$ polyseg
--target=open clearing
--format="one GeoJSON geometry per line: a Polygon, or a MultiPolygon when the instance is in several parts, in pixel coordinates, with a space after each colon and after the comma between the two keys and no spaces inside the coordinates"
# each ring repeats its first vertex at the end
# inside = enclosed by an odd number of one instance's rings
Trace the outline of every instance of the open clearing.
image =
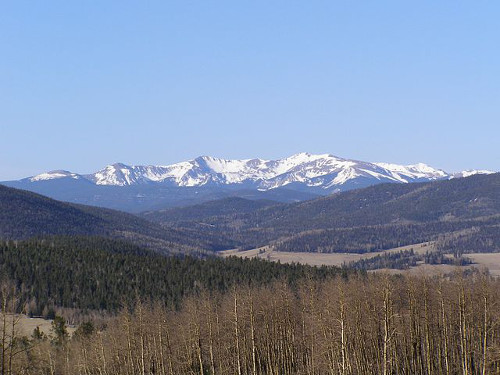
{"type": "Polygon", "coordinates": [[[487,268],[493,276],[500,276],[500,253],[476,253],[472,254],[466,254],[466,256],[470,258],[474,263],[475,266],[482,267],[480,266],[487,268]]]}
{"type": "MultiPolygon", "coordinates": [[[[20,336],[26,336],[30,337],[36,327],[39,327],[42,332],[48,336],[51,336],[52,320],[48,320],[41,318],[31,318],[25,315],[9,315],[7,316],[9,328],[12,322],[12,318],[19,319],[16,329],[18,330],[20,336]]],[[[67,330],[70,336],[71,336],[75,329],[74,327],[67,326],[67,330]]]]}
{"type": "Polygon", "coordinates": [[[268,246],[260,248],[243,251],[233,250],[228,250],[220,252],[223,257],[234,256],[250,258],[256,257],[272,261],[279,261],[282,263],[298,263],[319,266],[323,265],[332,266],[341,266],[348,263],[362,259],[368,259],[386,253],[398,252],[412,249],[419,254],[424,254],[428,251],[434,251],[434,246],[432,242],[417,244],[400,247],[378,252],[373,252],[361,254],[351,253],[321,253],[299,252],[282,252],[276,251],[268,246]]]}
{"type": "MultiPolygon", "coordinates": [[[[233,250],[228,250],[218,253],[224,257],[233,256],[252,258],[256,257],[272,261],[278,261],[282,263],[297,263],[318,266],[324,265],[329,266],[341,266],[348,263],[362,259],[367,259],[390,252],[391,253],[413,249],[415,253],[424,254],[428,251],[431,252],[435,250],[433,242],[431,242],[417,244],[400,247],[378,252],[374,252],[362,254],[346,253],[319,253],[297,252],[281,252],[273,250],[272,247],[267,246],[260,248],[243,251],[233,250]]],[[[474,267],[483,269],[487,268],[493,276],[500,276],[500,253],[477,253],[464,255],[472,260],[474,264],[463,267],[459,267],[451,265],[437,265],[421,264],[408,270],[386,269],[377,270],[374,272],[383,271],[391,273],[396,273],[427,274],[427,275],[451,273],[458,269],[462,269],[474,267]]]]}

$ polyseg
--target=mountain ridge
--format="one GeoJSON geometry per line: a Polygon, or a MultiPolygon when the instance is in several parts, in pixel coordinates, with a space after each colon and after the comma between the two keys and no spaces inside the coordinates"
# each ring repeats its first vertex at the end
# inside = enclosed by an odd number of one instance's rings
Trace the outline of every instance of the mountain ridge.
{"type": "Polygon", "coordinates": [[[121,163],[112,164],[92,174],[80,174],[65,170],[59,170],[43,173],[16,181],[0,182],[4,185],[35,192],[55,199],[69,202],[121,210],[133,213],[177,207],[206,202],[212,200],[236,196],[252,199],[264,199],[288,203],[306,200],[339,192],[362,188],[382,183],[405,183],[424,182],[464,177],[476,174],[490,173],[490,171],[466,171],[453,174],[421,163],[406,165],[367,162],[337,157],[330,154],[319,154],[299,153],[286,158],[275,160],[254,159],[232,160],[203,156],[190,160],[165,166],[145,165],[132,166],[121,163]]]}
{"type": "Polygon", "coordinates": [[[247,184],[262,190],[268,190],[289,185],[294,183],[326,190],[348,190],[347,183],[365,179],[377,180],[381,182],[399,182],[403,183],[460,177],[478,173],[484,174],[492,172],[484,170],[477,170],[449,173],[422,163],[406,165],[376,162],[368,162],[342,158],[329,154],[321,154],[299,153],[286,158],[274,160],[255,159],[224,159],[207,156],[201,156],[191,160],[167,165],[129,165],[122,163],[111,164],[94,173],[88,174],[79,174],[63,170],[46,172],[20,180],[22,181],[37,182],[64,178],[85,179],[96,185],[113,186],[126,186],[159,183],[182,187],[213,185],[247,184]]]}

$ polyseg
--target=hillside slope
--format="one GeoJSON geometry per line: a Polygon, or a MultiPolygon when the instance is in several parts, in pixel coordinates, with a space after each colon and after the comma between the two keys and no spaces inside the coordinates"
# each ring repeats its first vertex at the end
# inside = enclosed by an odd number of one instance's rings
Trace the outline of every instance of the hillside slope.
{"type": "Polygon", "coordinates": [[[489,175],[478,175],[460,179],[402,185],[398,184],[383,184],[292,205],[273,207],[259,211],[248,218],[248,224],[277,228],[300,229],[314,229],[334,227],[351,227],[363,225],[379,225],[394,222],[420,222],[461,220],[495,215],[500,213],[500,173],[489,175]]]}
{"type": "Polygon", "coordinates": [[[113,210],[65,203],[54,200],[37,194],[0,185],[0,239],[13,239],[17,240],[50,235],[87,235],[126,239],[139,245],[146,246],[155,250],[167,253],[190,252],[218,247],[207,238],[200,239],[181,229],[166,228],[133,215],[113,210]]]}
{"type": "Polygon", "coordinates": [[[499,239],[494,234],[500,219],[500,174],[470,176],[466,178],[414,184],[383,184],[299,203],[270,206],[253,212],[237,215],[202,218],[186,223],[165,223],[173,227],[189,227],[212,234],[223,233],[234,240],[243,248],[249,248],[272,244],[279,250],[296,251],[368,251],[388,248],[432,240],[440,239],[447,243],[448,249],[454,246],[460,248],[457,238],[471,242],[470,236],[477,236],[481,233],[488,233],[487,240],[480,250],[500,251],[499,239]]]}

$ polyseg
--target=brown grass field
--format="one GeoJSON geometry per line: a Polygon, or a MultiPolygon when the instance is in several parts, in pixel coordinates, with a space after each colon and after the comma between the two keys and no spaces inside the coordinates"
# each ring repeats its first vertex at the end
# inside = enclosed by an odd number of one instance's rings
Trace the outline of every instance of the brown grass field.
{"type": "MultiPolygon", "coordinates": [[[[350,262],[374,257],[389,252],[396,252],[413,249],[415,253],[422,254],[428,251],[435,251],[433,242],[425,242],[391,249],[379,252],[375,252],[362,254],[344,253],[318,253],[296,252],[281,252],[273,250],[270,246],[243,251],[233,250],[228,250],[220,252],[223,257],[232,256],[251,258],[256,257],[272,261],[278,261],[282,263],[297,263],[318,266],[324,265],[331,266],[341,266],[350,262]]],[[[421,264],[408,270],[382,269],[374,272],[405,273],[431,275],[449,273],[459,269],[474,267],[482,269],[486,268],[494,276],[500,276],[500,253],[477,253],[475,254],[467,254],[467,257],[471,258],[474,264],[466,267],[460,267],[449,265],[437,265],[421,264]]]]}
{"type": "Polygon", "coordinates": [[[271,247],[267,246],[260,248],[243,251],[233,250],[228,250],[220,252],[223,257],[234,256],[250,258],[256,257],[272,261],[279,261],[282,263],[296,263],[320,266],[322,265],[335,266],[341,266],[350,262],[362,259],[368,259],[387,252],[396,252],[413,249],[416,253],[423,253],[435,250],[432,242],[423,243],[395,248],[379,252],[374,252],[362,254],[344,253],[318,253],[296,252],[281,252],[273,250],[271,247]]]}
{"type": "MultiPolygon", "coordinates": [[[[51,336],[52,320],[48,320],[41,318],[31,318],[25,315],[9,315],[7,316],[9,327],[12,322],[12,318],[19,319],[17,326],[20,336],[25,336],[30,337],[37,326],[39,327],[42,332],[48,336],[51,336]]],[[[70,336],[72,335],[76,328],[75,327],[67,326],[67,330],[70,336]]]]}

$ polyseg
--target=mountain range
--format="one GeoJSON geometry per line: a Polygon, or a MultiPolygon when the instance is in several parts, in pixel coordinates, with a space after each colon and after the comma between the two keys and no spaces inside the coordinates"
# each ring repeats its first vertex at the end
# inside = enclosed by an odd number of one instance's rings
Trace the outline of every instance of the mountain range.
{"type": "Polygon", "coordinates": [[[402,165],[386,163],[374,163],[341,158],[328,154],[317,155],[306,153],[300,153],[280,160],[247,159],[243,160],[231,160],[202,156],[195,159],[166,166],[132,166],[118,163],[107,166],[99,171],[91,174],[82,174],[61,170],[46,172],[17,181],[2,182],[5,185],[32,191],[60,200],[137,212],[198,203],[210,200],[236,196],[251,199],[266,199],[283,202],[290,202],[310,199],[318,196],[365,187],[381,183],[400,183],[423,182],[469,176],[475,174],[487,174],[492,172],[483,170],[465,171],[457,173],[449,173],[422,163],[411,165],[402,165]]]}

